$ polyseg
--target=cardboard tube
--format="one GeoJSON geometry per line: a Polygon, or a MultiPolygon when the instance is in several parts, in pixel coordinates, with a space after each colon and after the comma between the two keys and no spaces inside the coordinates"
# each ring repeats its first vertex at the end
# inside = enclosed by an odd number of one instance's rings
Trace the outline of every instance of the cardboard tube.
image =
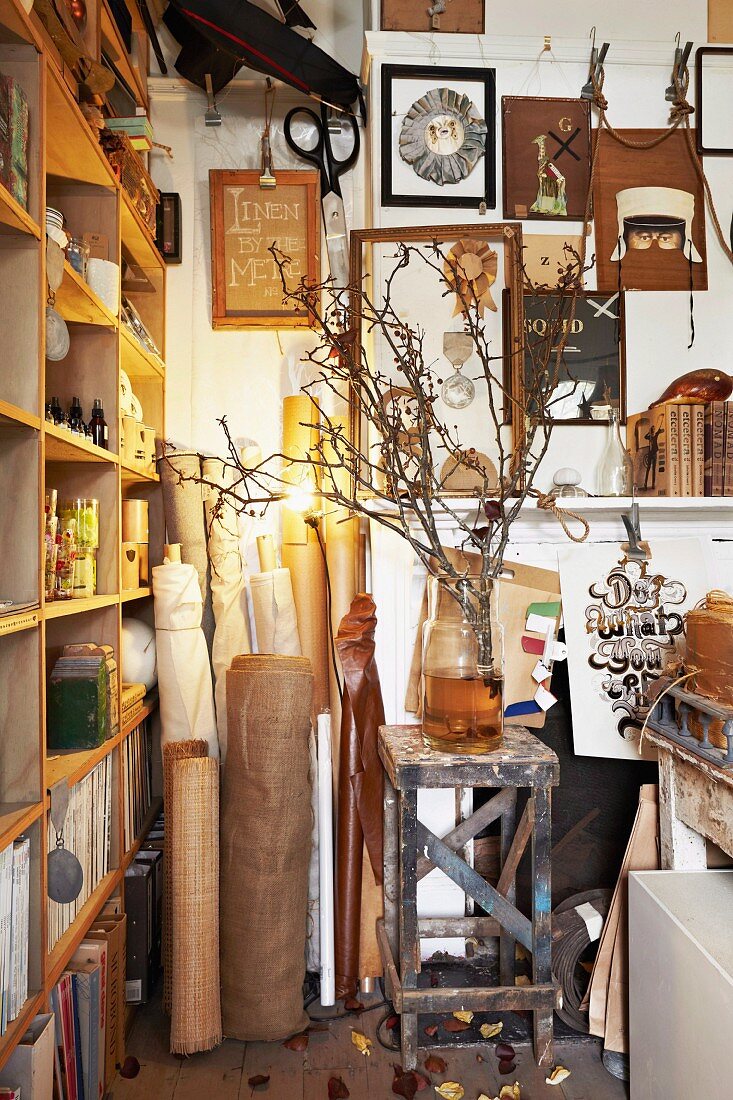
{"type": "Polygon", "coordinates": [[[172,544],[165,544],[164,549],[164,557],[168,562],[175,563],[181,562],[181,547],[179,543],[174,543],[172,544]]]}
{"type": "MultiPolygon", "coordinates": [[[[325,566],[316,530],[304,521],[303,514],[284,504],[281,509],[282,535],[282,566],[290,571],[302,652],[310,660],[314,677],[313,706],[315,715],[329,706],[329,670],[326,577],[325,566]]],[[[318,440],[318,429],[309,426],[316,423],[319,414],[317,404],[305,394],[285,398],[283,402],[283,453],[294,460],[302,460],[315,453],[318,440]]],[[[310,480],[311,488],[316,489],[317,475],[300,462],[292,466],[285,465],[282,475],[284,481],[295,486],[302,486],[310,480]]]]}
{"type": "Polygon", "coordinates": [[[274,541],[271,534],[257,536],[257,548],[261,573],[265,573],[274,571],[276,567],[276,561],[274,541]]]}

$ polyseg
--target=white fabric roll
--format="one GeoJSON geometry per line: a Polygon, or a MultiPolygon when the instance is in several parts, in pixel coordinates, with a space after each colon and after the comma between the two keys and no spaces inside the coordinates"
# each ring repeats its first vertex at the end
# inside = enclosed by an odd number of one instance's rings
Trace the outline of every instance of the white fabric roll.
{"type": "Polygon", "coordinates": [[[279,568],[269,572],[252,574],[249,579],[257,639],[257,650],[261,653],[271,653],[289,656],[298,656],[302,654],[290,573],[289,569],[279,568]]]}
{"type": "MultiPolygon", "coordinates": [[[[221,760],[225,761],[227,744],[226,674],[234,656],[251,653],[247,599],[240,552],[237,510],[227,497],[209,487],[205,502],[206,522],[210,567],[210,586],[215,623],[215,630],[212,647],[212,661],[215,683],[215,703],[221,760]]],[[[235,468],[219,459],[204,459],[203,464],[203,476],[206,481],[226,488],[232,485],[237,475],[235,468]]]]}
{"type": "Polygon", "coordinates": [[[167,562],[152,569],[162,744],[189,739],[203,739],[208,743],[208,755],[219,758],[219,748],[213,698],[211,674],[206,643],[201,627],[202,615],[202,600],[197,571],[191,564],[167,562]]]}

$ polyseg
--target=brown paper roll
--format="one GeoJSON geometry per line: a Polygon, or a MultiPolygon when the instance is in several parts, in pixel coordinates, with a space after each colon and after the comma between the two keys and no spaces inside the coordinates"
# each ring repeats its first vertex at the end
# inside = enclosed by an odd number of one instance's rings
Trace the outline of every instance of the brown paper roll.
{"type": "MultiPolygon", "coordinates": [[[[313,714],[317,713],[329,706],[329,670],[326,574],[323,558],[316,531],[304,521],[303,516],[284,504],[281,509],[282,525],[282,566],[290,571],[302,652],[311,662],[314,677],[313,714]]],[[[294,459],[302,459],[315,454],[318,438],[318,430],[307,426],[315,423],[318,416],[318,406],[306,395],[301,394],[283,399],[283,453],[294,459]]],[[[283,469],[283,479],[294,485],[301,485],[308,476],[306,467],[300,464],[283,469]]]]}
{"type": "Polygon", "coordinates": [[[122,542],[149,543],[149,504],[148,500],[130,499],[122,499],[122,542]]]}
{"type": "MultiPolygon", "coordinates": [[[[331,586],[331,625],[334,636],[356,593],[356,536],[358,532],[358,519],[349,515],[349,510],[329,501],[325,510],[326,544],[326,554],[331,586]]],[[[329,661],[329,686],[332,738],[332,758],[335,793],[339,771],[341,715],[341,704],[333,663],[329,661]]],[[[337,457],[329,441],[324,439],[323,454],[326,462],[332,463],[333,473],[325,475],[323,486],[325,493],[335,488],[346,494],[350,489],[348,471],[336,469],[337,457]]],[[[348,416],[330,416],[330,422],[335,430],[340,429],[346,434],[350,428],[348,416]]]]}

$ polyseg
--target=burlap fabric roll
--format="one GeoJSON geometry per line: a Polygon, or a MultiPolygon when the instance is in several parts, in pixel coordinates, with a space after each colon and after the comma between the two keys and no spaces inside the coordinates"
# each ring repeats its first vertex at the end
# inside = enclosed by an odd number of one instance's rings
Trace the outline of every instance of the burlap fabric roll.
{"type": "Polygon", "coordinates": [[[305,1029],[308,1023],[302,1000],[308,897],[308,872],[312,829],[308,742],[314,678],[308,658],[259,654],[236,657],[227,675],[228,751],[223,773],[221,820],[221,894],[220,915],[222,1012],[225,1035],[242,1040],[279,1040],[305,1029]]]}
{"type": "Polygon", "coordinates": [[[222,1041],[218,929],[217,921],[219,906],[219,760],[208,757],[181,758],[172,760],[173,781],[171,849],[168,855],[172,892],[172,1004],[170,1046],[171,1052],[186,1055],[211,1049],[222,1041]]]}
{"type": "Polygon", "coordinates": [[[165,818],[165,871],[163,903],[162,953],[163,957],[163,1009],[170,1016],[172,1004],[173,972],[172,959],[172,892],[170,859],[173,846],[172,828],[174,812],[173,795],[173,773],[175,761],[183,758],[204,757],[208,755],[208,749],[206,741],[202,739],[170,742],[162,747],[165,818]]]}

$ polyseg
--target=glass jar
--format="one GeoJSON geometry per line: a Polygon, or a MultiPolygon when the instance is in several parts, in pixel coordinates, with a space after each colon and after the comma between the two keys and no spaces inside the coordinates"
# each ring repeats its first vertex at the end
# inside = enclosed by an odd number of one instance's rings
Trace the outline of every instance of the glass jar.
{"type": "Polygon", "coordinates": [[[427,746],[440,751],[463,754],[483,754],[499,748],[503,737],[503,629],[494,613],[495,593],[491,579],[483,582],[485,590],[481,591],[481,578],[477,576],[457,582],[446,575],[429,579],[429,618],[423,629],[423,658],[422,681],[423,715],[422,720],[423,736],[427,746]]]}
{"type": "Polygon", "coordinates": [[[81,238],[75,237],[71,237],[66,248],[66,256],[71,267],[85,280],[87,275],[87,266],[90,255],[90,246],[81,238]]]}
{"type": "Polygon", "coordinates": [[[632,495],[633,477],[633,465],[631,457],[621,440],[618,409],[610,407],[608,414],[608,421],[606,445],[598,468],[597,481],[597,491],[599,496],[611,496],[623,497],[632,495]]]}

